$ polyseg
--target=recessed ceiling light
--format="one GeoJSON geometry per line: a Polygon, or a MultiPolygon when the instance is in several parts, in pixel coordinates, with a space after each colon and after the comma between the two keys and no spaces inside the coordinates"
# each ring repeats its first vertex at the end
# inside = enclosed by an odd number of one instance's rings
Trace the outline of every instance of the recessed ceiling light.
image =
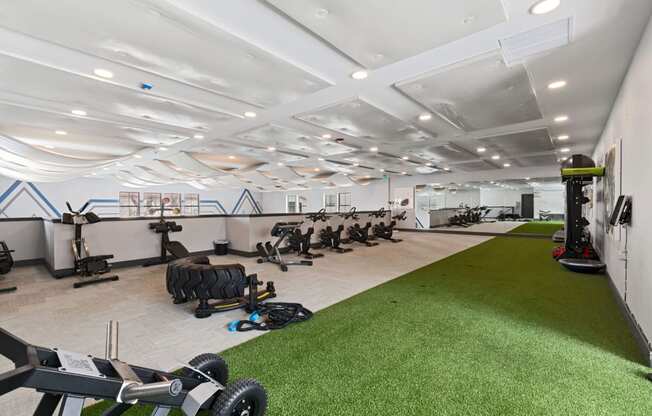
{"type": "Polygon", "coordinates": [[[114,74],[111,71],[104,69],[99,68],[94,70],[94,74],[100,77],[101,77],[109,79],[113,78],[114,74]]]}
{"type": "Polygon", "coordinates": [[[92,172],[91,174],[92,176],[96,176],[98,174],[96,172],[92,172]]]}
{"type": "Polygon", "coordinates": [[[198,140],[204,139],[204,135],[199,134],[195,134],[193,137],[196,139],[200,139],[198,140]]]}
{"type": "Polygon", "coordinates": [[[511,166],[511,164],[509,163],[504,163],[503,167],[504,166],[506,168],[512,167],[511,166]]]}
{"type": "Polygon", "coordinates": [[[228,158],[228,159],[233,160],[237,159],[235,158],[237,157],[233,155],[229,155],[228,158]]]}
{"type": "Polygon", "coordinates": [[[137,154],[136,153],[133,157],[137,159],[141,159],[144,157],[141,155],[137,154]]]}
{"type": "Polygon", "coordinates": [[[370,177],[371,179],[371,175],[365,175],[365,178],[369,179],[370,177]]]}
{"type": "Polygon", "coordinates": [[[561,115],[556,117],[555,116],[554,121],[557,123],[561,123],[565,122],[569,120],[569,117],[566,115],[561,115]]]}
{"type": "Polygon", "coordinates": [[[486,152],[487,149],[484,147],[479,147],[476,149],[478,153],[482,153],[486,152]]]}
{"type": "Polygon", "coordinates": [[[277,151],[276,150],[276,148],[271,146],[266,149],[271,152],[277,151]]]}
{"type": "Polygon", "coordinates": [[[402,175],[407,175],[407,172],[401,172],[402,175]]]}
{"type": "Polygon", "coordinates": [[[445,171],[449,171],[452,170],[448,167],[445,167],[444,169],[445,171]]]}
{"type": "Polygon", "coordinates": [[[324,161],[324,158],[320,157],[319,156],[318,161],[324,161]]]}
{"type": "Polygon", "coordinates": [[[320,168],[314,168],[315,173],[316,172],[320,172],[320,168]]]}
{"type": "Polygon", "coordinates": [[[560,151],[562,153],[568,153],[570,152],[570,148],[561,148],[560,151]]]}
{"type": "Polygon", "coordinates": [[[353,166],[358,167],[361,165],[358,163],[354,163],[353,166]]]}
{"type": "Polygon", "coordinates": [[[429,162],[428,161],[425,165],[425,166],[430,167],[434,166],[433,165],[433,163],[429,162]]]}
{"type": "Polygon", "coordinates": [[[69,134],[65,131],[61,130],[59,130],[55,131],[55,134],[58,135],[65,135],[69,134]]]}
{"type": "Polygon", "coordinates": [[[257,117],[257,114],[255,112],[251,111],[248,111],[244,113],[244,116],[248,118],[253,118],[257,117]]]}
{"type": "Polygon", "coordinates": [[[370,150],[370,152],[378,152],[379,148],[378,150],[378,147],[372,147],[368,150],[370,150]]]}
{"type": "Polygon", "coordinates": [[[116,164],[115,165],[119,167],[123,166],[124,165],[120,162],[116,162],[116,164]]]}
{"type": "Polygon", "coordinates": [[[548,85],[548,89],[549,89],[553,90],[562,88],[566,86],[567,84],[568,83],[564,80],[561,80],[552,82],[548,85]]]}
{"type": "Polygon", "coordinates": [[[419,115],[418,119],[421,121],[430,121],[432,118],[432,114],[428,113],[424,113],[420,115],[419,115]]]}
{"type": "Polygon", "coordinates": [[[368,72],[364,70],[360,70],[353,72],[351,75],[352,78],[356,80],[362,80],[367,78],[368,76],[368,72]]]}
{"type": "Polygon", "coordinates": [[[385,172],[385,169],[382,168],[378,170],[381,172],[385,172]]]}
{"type": "Polygon", "coordinates": [[[328,16],[329,15],[329,11],[327,9],[323,8],[316,9],[315,16],[319,18],[324,18],[328,16]]]}
{"type": "Polygon", "coordinates": [[[55,146],[49,145],[45,145],[42,147],[46,147],[44,148],[51,150],[55,149],[55,146]]]}
{"type": "Polygon", "coordinates": [[[277,166],[283,166],[285,165],[281,162],[279,162],[278,161],[277,166]]]}
{"type": "Polygon", "coordinates": [[[558,8],[561,3],[561,0],[541,0],[534,4],[530,9],[530,13],[534,15],[541,15],[549,13],[553,11],[558,8]]]}
{"type": "Polygon", "coordinates": [[[501,156],[500,158],[500,155],[493,155],[492,158],[494,160],[500,160],[501,156]]]}
{"type": "Polygon", "coordinates": [[[330,134],[323,134],[321,137],[324,139],[331,139],[332,137],[332,135],[330,134]]]}
{"type": "Polygon", "coordinates": [[[561,135],[556,138],[560,141],[565,141],[569,139],[570,138],[569,135],[561,135]]]}
{"type": "Polygon", "coordinates": [[[526,177],[525,180],[528,181],[532,179],[530,177],[526,177]]]}
{"type": "Polygon", "coordinates": [[[410,159],[409,158],[408,156],[403,156],[401,159],[406,161],[410,159]]]}
{"type": "Polygon", "coordinates": [[[162,151],[166,151],[169,149],[166,147],[159,147],[159,150],[162,151]]]}
{"type": "Polygon", "coordinates": [[[78,116],[86,116],[87,114],[87,112],[83,110],[72,110],[71,113],[78,116]]]}

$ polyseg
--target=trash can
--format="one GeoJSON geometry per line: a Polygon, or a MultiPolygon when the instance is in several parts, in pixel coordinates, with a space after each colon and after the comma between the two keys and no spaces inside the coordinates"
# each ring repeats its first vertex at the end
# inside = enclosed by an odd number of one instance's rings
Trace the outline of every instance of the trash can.
{"type": "Polygon", "coordinates": [[[215,240],[214,243],[214,251],[215,255],[222,256],[227,255],[228,253],[228,249],[229,241],[227,240],[215,240]]]}

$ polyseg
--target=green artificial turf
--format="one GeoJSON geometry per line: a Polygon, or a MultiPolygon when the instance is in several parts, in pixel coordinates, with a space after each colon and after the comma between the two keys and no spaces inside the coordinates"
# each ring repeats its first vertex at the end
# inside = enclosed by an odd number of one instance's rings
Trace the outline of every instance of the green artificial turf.
{"type": "Polygon", "coordinates": [[[532,234],[546,235],[552,237],[553,234],[564,227],[564,222],[546,222],[534,221],[532,222],[524,223],[524,224],[510,231],[509,233],[532,234]]]}
{"type": "MultiPolygon", "coordinates": [[[[316,313],[312,320],[258,338],[224,352],[235,378],[255,377],[265,385],[270,398],[268,416],[395,415],[610,415],[652,415],[652,384],[643,378],[645,369],[633,339],[604,278],[574,274],[560,267],[550,256],[553,244],[547,240],[497,238],[420,269],[316,313]]],[[[98,416],[100,408],[95,406],[85,414],[98,416]]],[[[146,414],[138,409],[129,415],[146,414]]]]}

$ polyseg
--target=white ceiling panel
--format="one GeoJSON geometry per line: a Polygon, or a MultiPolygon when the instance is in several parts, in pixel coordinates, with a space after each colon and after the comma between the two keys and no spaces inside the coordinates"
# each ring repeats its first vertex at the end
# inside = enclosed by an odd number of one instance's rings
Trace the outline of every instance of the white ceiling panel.
{"type": "Polygon", "coordinates": [[[535,130],[484,138],[459,144],[470,151],[475,152],[477,147],[485,147],[487,153],[496,153],[509,156],[522,154],[554,151],[554,147],[547,129],[537,129],[535,130]]]}
{"type": "Polygon", "coordinates": [[[466,132],[494,128],[541,119],[542,115],[526,69],[523,65],[507,67],[499,54],[492,54],[473,59],[450,67],[438,70],[408,81],[397,83],[396,87],[405,94],[451,124],[466,132]]]}
{"type": "Polygon", "coordinates": [[[432,135],[385,112],[361,99],[353,100],[337,104],[313,111],[297,115],[296,118],[312,124],[351,136],[387,143],[399,143],[420,142],[432,138],[432,135]]]}
{"type": "Polygon", "coordinates": [[[447,144],[445,145],[439,145],[429,146],[413,150],[414,154],[420,158],[438,163],[455,162],[468,161],[478,158],[476,156],[465,149],[453,144],[447,144]]]}
{"type": "Polygon", "coordinates": [[[355,61],[368,68],[378,68],[407,58],[467,36],[505,21],[505,13],[500,0],[413,0],[398,3],[392,0],[265,0],[275,7],[355,61]]]}
{"type": "Polygon", "coordinates": [[[116,114],[128,119],[144,120],[169,127],[206,130],[211,126],[234,119],[235,117],[218,111],[158,97],[144,92],[136,93],[131,90],[77,75],[5,56],[0,55],[0,94],[19,95],[23,97],[23,103],[44,104],[55,105],[63,111],[69,111],[80,107],[86,110],[88,114],[116,114]],[[97,101],[98,96],[103,98],[97,101]]]}
{"type": "Polygon", "coordinates": [[[265,147],[273,147],[279,149],[287,149],[293,151],[319,154],[325,156],[330,156],[343,154],[351,152],[355,150],[354,148],[328,140],[322,138],[315,134],[300,131],[290,128],[278,125],[270,124],[237,135],[238,138],[265,147]]]}
{"type": "Polygon", "coordinates": [[[547,154],[549,155],[541,155],[533,156],[521,157],[517,159],[517,164],[524,167],[547,166],[558,164],[556,155],[552,154],[553,155],[547,154]]]}
{"type": "Polygon", "coordinates": [[[93,1],[62,0],[54,2],[45,2],[37,0],[21,0],[2,10],[0,17],[1,26],[90,54],[176,80],[246,102],[264,107],[292,101],[328,86],[326,82],[204,21],[165,1],[131,0],[114,0],[109,4],[93,1]]]}
{"type": "Polygon", "coordinates": [[[494,169],[498,169],[493,165],[485,161],[474,161],[470,162],[459,163],[454,166],[455,171],[469,172],[482,171],[486,171],[494,169]]]}

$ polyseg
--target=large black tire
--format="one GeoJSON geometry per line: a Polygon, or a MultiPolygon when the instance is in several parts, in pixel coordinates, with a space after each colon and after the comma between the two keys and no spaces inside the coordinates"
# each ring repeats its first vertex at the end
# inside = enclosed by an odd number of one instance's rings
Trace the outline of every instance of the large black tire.
{"type": "Polygon", "coordinates": [[[240,265],[211,265],[207,257],[200,256],[180,259],[169,264],[167,269],[166,282],[168,292],[173,296],[175,303],[181,303],[196,299],[208,300],[213,299],[230,299],[244,296],[248,283],[244,268],[240,265]]]}
{"type": "MultiPolygon", "coordinates": [[[[228,366],[224,359],[218,355],[209,353],[205,354],[202,354],[192,359],[189,363],[191,367],[195,368],[204,373],[221,384],[225,386],[228,382],[229,373],[228,366]]],[[[184,368],[182,371],[182,375],[204,381],[208,381],[200,374],[188,368],[184,368]]]]}
{"type": "Polygon", "coordinates": [[[211,408],[211,416],[264,416],[267,408],[267,394],[263,387],[257,381],[250,379],[245,380],[239,380],[227,386],[225,390],[218,396],[211,408]]]}

